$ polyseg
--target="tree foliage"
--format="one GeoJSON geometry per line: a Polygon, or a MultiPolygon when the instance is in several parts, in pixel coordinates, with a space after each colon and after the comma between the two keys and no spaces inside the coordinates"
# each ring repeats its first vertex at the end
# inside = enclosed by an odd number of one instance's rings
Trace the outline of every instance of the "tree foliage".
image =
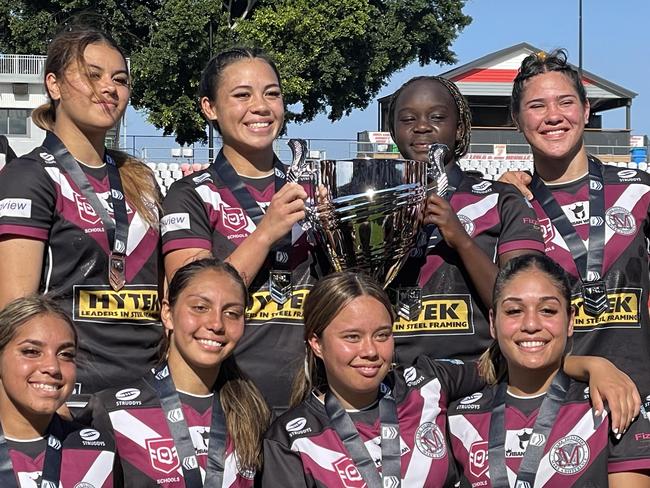
{"type": "Polygon", "coordinates": [[[199,113],[196,94],[201,71],[210,56],[209,32],[212,27],[212,53],[236,45],[256,45],[263,48],[276,59],[282,75],[285,100],[295,111],[288,113],[289,120],[308,121],[325,111],[331,120],[337,120],[355,108],[366,108],[391,75],[417,59],[423,65],[433,62],[445,65],[456,61],[450,44],[472,19],[461,12],[466,0],[104,0],[0,0],[0,52],[43,53],[48,39],[65,24],[81,20],[103,28],[111,33],[130,56],[134,82],[132,102],[137,108],[145,109],[151,122],[168,134],[175,133],[180,144],[205,139],[205,123],[199,113]]]}

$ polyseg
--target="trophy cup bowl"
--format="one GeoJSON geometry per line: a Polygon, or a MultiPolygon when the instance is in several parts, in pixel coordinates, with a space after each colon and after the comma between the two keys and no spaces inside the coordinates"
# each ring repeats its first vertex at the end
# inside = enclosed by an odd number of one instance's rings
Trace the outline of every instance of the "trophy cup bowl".
{"type": "Polygon", "coordinates": [[[353,159],[349,160],[329,160],[313,161],[311,171],[311,204],[307,212],[307,219],[312,231],[325,250],[334,269],[338,271],[354,268],[367,272],[385,287],[394,279],[415,245],[422,221],[421,217],[426,203],[428,164],[412,160],[392,159],[353,159]]]}

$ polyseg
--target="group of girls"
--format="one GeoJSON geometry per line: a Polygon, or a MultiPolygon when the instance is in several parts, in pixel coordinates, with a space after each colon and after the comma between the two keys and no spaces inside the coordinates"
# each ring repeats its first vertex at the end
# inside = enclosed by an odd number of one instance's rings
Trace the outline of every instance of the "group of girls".
{"type": "MultiPolygon", "coordinates": [[[[404,156],[423,161],[425,146],[442,141],[451,149],[446,168],[453,191],[428,199],[426,239],[402,279],[404,286],[422,286],[430,306],[461,289],[465,306],[464,340],[440,338],[425,321],[407,329],[424,333],[398,336],[394,348],[392,308],[382,289],[365,277],[343,272],[322,279],[317,249],[298,223],[304,218],[307,193],[301,184],[287,182],[285,170],[271,148],[285,121],[281,84],[276,65],[260,51],[236,48],[219,54],[209,62],[201,77],[201,112],[220,132],[224,146],[211,168],[174,183],[163,203],[151,172],[138,161],[103,146],[106,135],[124,113],[131,87],[125,57],[109,37],[94,30],[72,29],[52,40],[44,70],[49,103],[33,112],[33,119],[48,132],[42,147],[13,161],[0,174],[0,272],[12,278],[0,282],[0,360],[1,486],[76,487],[143,486],[252,486],[256,478],[265,486],[443,486],[459,478],[450,455],[445,419],[449,400],[460,398],[457,415],[482,409],[481,397],[506,406],[505,423],[519,407],[503,394],[538,397],[566,382],[561,368],[581,379],[596,375],[590,394],[597,410],[605,415],[601,395],[609,402],[612,429],[619,435],[630,425],[640,402],[632,382],[602,359],[563,360],[565,352],[559,345],[571,330],[568,300],[543,258],[530,262],[516,255],[544,250],[532,212],[510,187],[464,176],[455,162],[467,149],[470,126],[467,106],[454,85],[436,78],[417,79],[400,89],[391,106],[391,131],[404,156]],[[477,358],[489,333],[501,343],[514,312],[498,313],[505,304],[552,299],[520,285],[508,296],[508,283],[529,275],[523,283],[550,282],[559,306],[536,305],[536,315],[544,319],[564,309],[558,320],[520,320],[529,335],[505,340],[497,368],[498,394],[474,393],[484,386],[473,365],[438,362],[427,356],[477,358]],[[505,366],[526,370],[530,383],[510,382],[505,366]],[[276,420],[262,443],[272,414],[287,410],[293,380],[292,409],[276,420]],[[500,264],[504,266],[495,297],[491,292],[500,264]],[[23,317],[31,302],[43,308],[23,317]],[[169,286],[164,300],[160,291],[166,277],[169,286]],[[394,367],[394,352],[406,369],[394,367]]],[[[550,460],[565,453],[576,466],[561,466],[577,479],[599,480],[609,471],[647,470],[643,454],[613,456],[619,467],[583,460],[564,425],[533,445],[550,460]],[[569,446],[556,456],[559,437],[569,446]]],[[[475,471],[481,443],[503,443],[483,421],[476,450],[453,437],[461,467],[469,448],[469,470],[475,471]]],[[[593,418],[591,449],[608,458],[600,421],[593,418]]],[[[566,486],[568,478],[555,476],[542,486],[566,486]]],[[[525,97],[534,76],[519,86],[525,97]]],[[[503,479],[514,476],[515,462],[503,479]]],[[[561,127],[551,132],[557,144],[561,127]]]]}

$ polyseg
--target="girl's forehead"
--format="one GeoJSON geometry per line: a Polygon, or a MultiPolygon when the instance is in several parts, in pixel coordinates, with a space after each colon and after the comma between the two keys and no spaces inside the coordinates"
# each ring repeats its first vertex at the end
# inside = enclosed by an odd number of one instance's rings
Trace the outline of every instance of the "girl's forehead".
{"type": "Polygon", "coordinates": [[[427,79],[418,80],[405,87],[399,95],[396,103],[398,107],[414,104],[433,104],[444,104],[456,109],[456,104],[451,93],[443,84],[436,80],[427,79]]]}

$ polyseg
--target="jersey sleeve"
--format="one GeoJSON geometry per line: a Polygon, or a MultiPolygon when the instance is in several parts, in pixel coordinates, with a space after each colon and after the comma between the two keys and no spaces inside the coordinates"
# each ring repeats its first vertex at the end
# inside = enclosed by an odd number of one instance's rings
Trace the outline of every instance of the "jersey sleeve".
{"type": "Polygon", "coordinates": [[[261,488],[275,488],[281,486],[284,488],[314,488],[318,485],[308,481],[304,471],[302,462],[298,453],[293,451],[287,446],[277,440],[268,437],[263,440],[264,460],[264,465],[261,477],[261,488]]]}
{"type": "MultiPolygon", "coordinates": [[[[54,184],[41,163],[35,160],[26,158],[20,158],[12,160],[0,173],[0,237],[9,236],[31,238],[46,241],[53,222],[57,196],[54,184]]],[[[58,171],[57,167],[53,165],[48,168],[52,171],[58,171]]]]}
{"type": "Polygon", "coordinates": [[[528,250],[544,252],[544,243],[534,210],[517,189],[506,184],[500,184],[499,211],[501,222],[501,231],[498,244],[498,254],[501,255],[507,252],[521,250],[528,250]]]}
{"type": "Polygon", "coordinates": [[[486,384],[484,380],[480,375],[478,371],[478,364],[474,361],[465,362],[455,359],[451,360],[443,359],[436,359],[427,355],[420,355],[416,361],[416,369],[423,374],[437,377],[445,390],[450,401],[462,398],[483,389],[486,384]]]}
{"type": "Polygon", "coordinates": [[[212,230],[207,212],[204,203],[194,187],[188,181],[180,180],[171,185],[167,194],[163,201],[163,211],[164,215],[161,221],[161,232],[164,255],[177,249],[198,248],[212,250],[212,230]]]}

